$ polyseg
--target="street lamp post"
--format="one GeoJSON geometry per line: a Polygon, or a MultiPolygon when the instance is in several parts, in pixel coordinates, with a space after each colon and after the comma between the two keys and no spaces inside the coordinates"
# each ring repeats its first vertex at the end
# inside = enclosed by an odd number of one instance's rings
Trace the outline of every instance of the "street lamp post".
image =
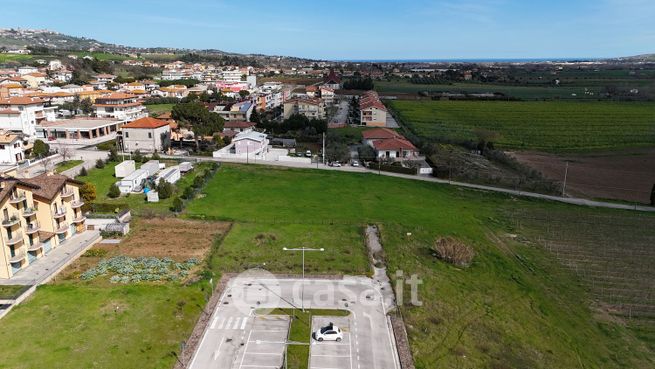
{"type": "Polygon", "coordinates": [[[301,251],[302,255],[302,274],[301,297],[301,308],[303,312],[305,312],[304,307],[304,289],[305,269],[305,252],[308,251],[318,251],[322,252],[326,250],[323,248],[318,249],[310,248],[294,248],[292,249],[284,247],[282,251],[301,251]]]}

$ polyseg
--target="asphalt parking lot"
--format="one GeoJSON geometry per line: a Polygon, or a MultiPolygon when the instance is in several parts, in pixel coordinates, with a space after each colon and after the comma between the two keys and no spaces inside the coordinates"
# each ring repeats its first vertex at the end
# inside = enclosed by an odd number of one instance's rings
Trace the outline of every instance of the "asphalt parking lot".
{"type": "Polygon", "coordinates": [[[386,306],[375,282],[368,278],[360,277],[347,277],[342,280],[330,280],[308,279],[304,283],[297,279],[234,279],[229,282],[212,316],[189,366],[193,369],[219,368],[224,369],[272,369],[282,367],[289,324],[289,317],[260,315],[265,309],[300,307],[304,301],[304,308],[345,309],[352,313],[347,317],[315,317],[312,323],[312,331],[331,321],[342,328],[344,339],[340,342],[317,342],[313,340],[310,347],[310,369],[399,369],[398,357],[390,323],[386,315],[386,306]]]}

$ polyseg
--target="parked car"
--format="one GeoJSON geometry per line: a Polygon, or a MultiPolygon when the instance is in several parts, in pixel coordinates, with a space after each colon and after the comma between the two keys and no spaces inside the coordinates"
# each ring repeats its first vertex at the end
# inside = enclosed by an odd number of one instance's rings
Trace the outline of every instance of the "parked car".
{"type": "Polygon", "coordinates": [[[334,341],[338,342],[342,341],[343,337],[343,333],[340,328],[336,326],[331,322],[326,326],[321,328],[314,333],[314,337],[317,341],[321,342],[326,341],[334,341]]]}
{"type": "Polygon", "coordinates": [[[311,151],[309,150],[308,149],[305,153],[305,157],[311,157],[312,155],[311,151]]]}
{"type": "Polygon", "coordinates": [[[338,161],[334,161],[336,162],[333,162],[332,161],[331,166],[336,167],[341,167],[341,163],[338,161]]]}
{"type": "Polygon", "coordinates": [[[357,160],[353,160],[351,164],[354,167],[359,167],[359,162],[357,160]]]}

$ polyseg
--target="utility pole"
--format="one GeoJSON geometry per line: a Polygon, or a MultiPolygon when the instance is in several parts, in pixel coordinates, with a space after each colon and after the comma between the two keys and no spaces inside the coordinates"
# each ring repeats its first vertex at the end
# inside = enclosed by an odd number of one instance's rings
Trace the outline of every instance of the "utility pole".
{"type": "Polygon", "coordinates": [[[302,255],[302,274],[301,297],[301,309],[304,313],[305,312],[304,307],[304,293],[305,265],[305,252],[308,251],[318,251],[322,252],[326,250],[323,248],[318,249],[310,248],[298,248],[290,249],[285,247],[284,246],[283,251],[301,251],[302,255]]]}
{"type": "Polygon", "coordinates": [[[325,157],[326,153],[325,144],[325,132],[323,132],[322,139],[322,159],[324,165],[325,163],[325,157]]]}
{"type": "Polygon", "coordinates": [[[568,172],[569,167],[569,163],[570,162],[566,161],[565,173],[564,177],[564,181],[562,191],[562,197],[565,197],[566,186],[567,182],[568,172]]]}

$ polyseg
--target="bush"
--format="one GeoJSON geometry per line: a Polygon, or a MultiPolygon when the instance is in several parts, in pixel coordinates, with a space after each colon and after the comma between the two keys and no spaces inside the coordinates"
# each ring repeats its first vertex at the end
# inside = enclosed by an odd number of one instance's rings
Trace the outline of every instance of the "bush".
{"type": "Polygon", "coordinates": [[[436,240],[432,250],[437,254],[435,256],[448,263],[462,267],[468,267],[472,261],[475,255],[474,250],[470,247],[462,242],[451,237],[443,237],[436,240]]]}
{"type": "Polygon", "coordinates": [[[183,201],[178,197],[176,197],[173,201],[172,207],[171,210],[178,213],[182,211],[183,209],[183,201]]]}
{"type": "MultiPolygon", "coordinates": [[[[108,250],[104,249],[100,249],[94,248],[89,250],[88,250],[81,256],[86,257],[104,257],[108,252],[108,250]]],[[[105,237],[104,234],[103,237],[105,237]]],[[[101,234],[102,236],[102,231],[101,234]]]]}
{"type": "Polygon", "coordinates": [[[41,140],[35,140],[32,150],[33,154],[37,157],[47,156],[50,150],[50,148],[48,144],[41,140]]]}
{"type": "Polygon", "coordinates": [[[204,183],[204,179],[202,175],[201,176],[200,174],[195,177],[193,182],[192,185],[194,188],[198,188],[202,187],[204,183]]]}
{"type": "Polygon", "coordinates": [[[98,159],[96,162],[96,163],[95,167],[99,169],[101,169],[105,167],[105,161],[101,159],[98,159]]]}
{"type": "Polygon", "coordinates": [[[110,188],[108,193],[108,197],[113,198],[118,198],[120,195],[121,194],[119,189],[117,185],[116,184],[112,184],[110,188]]]}
{"type": "Polygon", "coordinates": [[[79,176],[88,176],[88,172],[86,168],[83,166],[79,173],[79,176]]]}
{"type": "Polygon", "coordinates": [[[158,195],[160,199],[165,199],[169,198],[173,195],[174,189],[172,184],[164,180],[160,180],[158,186],[157,184],[157,189],[158,195]]]}
{"type": "Polygon", "coordinates": [[[182,195],[182,198],[189,200],[193,199],[194,195],[194,191],[192,187],[186,187],[182,195]]]}
{"type": "Polygon", "coordinates": [[[156,152],[154,152],[151,158],[153,160],[160,160],[160,155],[156,152]]]}
{"type": "Polygon", "coordinates": [[[80,196],[85,203],[89,203],[93,202],[96,198],[97,196],[96,191],[96,187],[93,183],[89,183],[87,182],[82,185],[79,191],[80,192],[80,196]]]}
{"type": "Polygon", "coordinates": [[[119,161],[119,159],[116,147],[111,147],[109,151],[109,155],[108,160],[111,162],[115,162],[119,161]]]}
{"type": "Polygon", "coordinates": [[[138,163],[140,163],[144,161],[144,157],[140,151],[141,150],[136,150],[133,155],[133,160],[138,163]]]}

